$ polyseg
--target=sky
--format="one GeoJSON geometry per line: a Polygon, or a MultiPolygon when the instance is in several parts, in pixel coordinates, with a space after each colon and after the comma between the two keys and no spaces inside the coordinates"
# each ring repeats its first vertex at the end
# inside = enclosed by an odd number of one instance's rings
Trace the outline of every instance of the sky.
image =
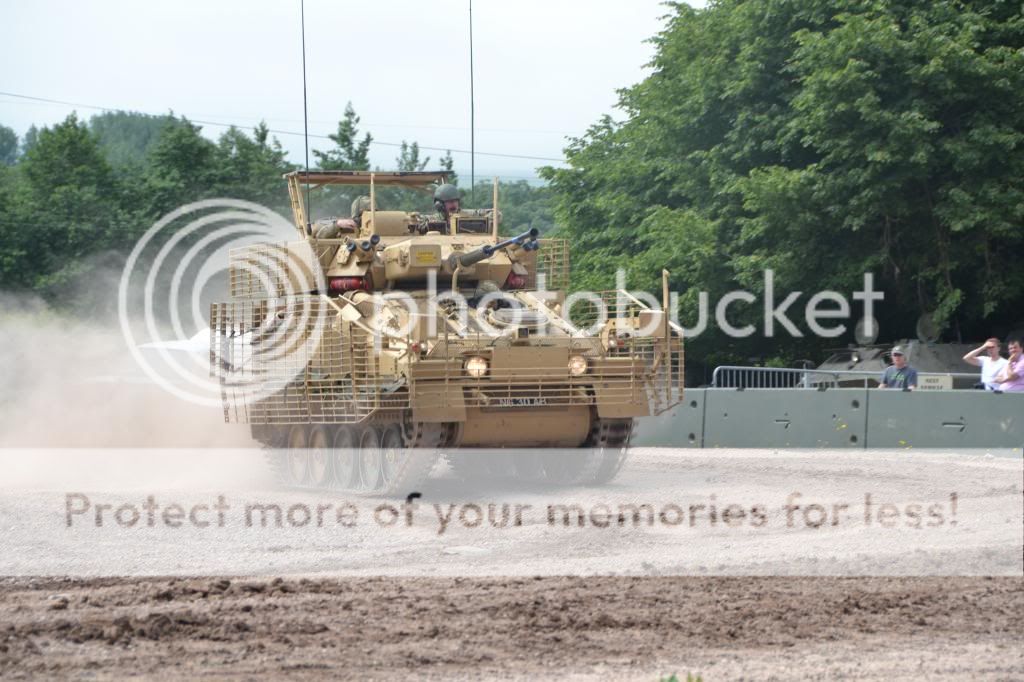
{"type": "MultiPolygon", "coordinates": [[[[86,117],[98,111],[80,105],[158,113],[173,112],[206,122],[203,133],[215,138],[228,123],[250,128],[262,118],[272,129],[300,134],[276,134],[294,163],[303,163],[303,115],[300,5],[298,1],[183,0],[159,2],[38,0],[8,4],[4,12],[8,23],[0,49],[0,92],[77,104],[56,104],[0,95],[0,121],[21,135],[31,125],[56,124],[74,110],[86,117]]],[[[658,0],[589,1],[577,0],[474,0],[473,6],[476,178],[533,179],[540,165],[558,165],[568,137],[580,135],[605,113],[619,118],[616,90],[643,80],[655,49],[647,40],[658,33],[669,10],[658,0]]],[[[331,134],[349,101],[361,118],[361,130],[373,133],[372,164],[391,169],[401,140],[452,151],[457,172],[469,179],[470,149],[469,0],[305,1],[309,132],[313,135],[331,134]]],[[[332,143],[313,137],[309,146],[324,149],[332,143]]],[[[434,161],[444,152],[427,151],[434,161]]]]}

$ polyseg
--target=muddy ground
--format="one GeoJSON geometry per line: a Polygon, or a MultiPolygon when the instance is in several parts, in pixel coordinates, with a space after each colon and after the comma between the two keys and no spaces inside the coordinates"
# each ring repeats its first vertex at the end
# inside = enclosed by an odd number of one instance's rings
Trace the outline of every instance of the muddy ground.
{"type": "Polygon", "coordinates": [[[933,677],[1016,679],[1024,678],[1024,580],[1009,578],[552,578],[529,579],[403,578],[321,579],[7,579],[0,583],[0,676],[7,678],[89,677],[94,678],[211,676],[247,678],[257,674],[370,679],[437,678],[657,679],[672,674],[700,674],[705,679],[901,679],[933,677]]]}

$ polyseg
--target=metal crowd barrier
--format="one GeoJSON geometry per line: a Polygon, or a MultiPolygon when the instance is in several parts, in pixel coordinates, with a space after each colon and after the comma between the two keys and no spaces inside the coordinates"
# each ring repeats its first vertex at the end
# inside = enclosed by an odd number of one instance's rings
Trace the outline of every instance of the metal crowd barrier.
{"type": "MultiPolygon", "coordinates": [[[[711,388],[798,388],[811,389],[834,388],[873,388],[877,386],[882,373],[859,370],[828,370],[762,367],[730,366],[716,366],[712,376],[711,388]]],[[[929,377],[948,377],[953,380],[961,380],[973,382],[980,381],[980,373],[940,373],[918,372],[919,380],[929,377]]]]}

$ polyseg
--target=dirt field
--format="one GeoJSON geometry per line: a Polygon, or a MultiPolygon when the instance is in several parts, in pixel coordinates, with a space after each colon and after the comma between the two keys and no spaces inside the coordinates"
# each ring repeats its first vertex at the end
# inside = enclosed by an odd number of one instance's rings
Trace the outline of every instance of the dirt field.
{"type": "Polygon", "coordinates": [[[25,409],[0,411],[5,435],[0,447],[0,574],[23,576],[0,579],[0,679],[243,678],[270,676],[363,679],[486,678],[657,680],[670,675],[700,674],[704,679],[1024,679],[1024,580],[1020,576],[1020,462],[975,455],[969,457],[815,452],[804,460],[779,454],[638,452],[613,485],[599,491],[557,490],[554,501],[682,503],[766,503],[773,509],[765,529],[661,528],[615,533],[548,526],[542,516],[510,533],[460,527],[440,536],[431,525],[430,503],[513,500],[543,505],[553,493],[473,489],[441,470],[425,489],[424,523],[394,535],[369,524],[350,529],[247,529],[238,516],[244,501],[341,502],[340,498],[273,490],[261,468],[231,450],[170,456],[152,448],[250,445],[215,418],[147,402],[119,385],[115,400],[82,399],[59,431],[42,427],[50,389],[24,399],[25,409]],[[800,504],[874,494],[877,500],[943,502],[952,490],[960,493],[958,523],[921,531],[837,526],[790,530],[780,506],[794,489],[804,492],[800,504]],[[138,502],[151,493],[161,502],[207,502],[222,492],[234,506],[226,528],[168,530],[65,524],[64,493],[87,492],[93,502],[138,502]],[[77,451],[59,453],[2,451],[47,445],[118,448],[100,459],[77,451]],[[935,572],[1014,575],[1018,577],[834,577],[840,575],[927,575],[935,572]],[[204,578],[87,577],[150,574],[204,574],[204,578]],[[384,570],[405,570],[435,577],[380,577],[384,570]],[[746,575],[800,573],[789,577],[725,577],[731,570],[746,575]],[[243,571],[268,578],[218,578],[243,571]],[[471,575],[508,575],[513,567],[522,577],[467,577],[471,575]]]}
{"type": "Polygon", "coordinates": [[[944,677],[1019,679],[1024,676],[1024,580],[1002,578],[618,578],[234,580],[186,579],[4,580],[0,586],[0,676],[7,678],[182,676],[248,677],[255,674],[372,679],[451,677],[656,680],[671,674],[701,674],[704,679],[819,679],[854,676],[860,679],[944,677]]]}

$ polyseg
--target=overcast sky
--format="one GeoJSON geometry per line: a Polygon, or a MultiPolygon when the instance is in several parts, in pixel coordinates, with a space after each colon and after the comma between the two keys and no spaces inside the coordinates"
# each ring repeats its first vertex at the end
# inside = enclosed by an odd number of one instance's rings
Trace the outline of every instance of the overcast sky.
{"type": "MultiPolygon", "coordinates": [[[[0,88],[2,92],[103,107],[161,113],[170,110],[193,119],[250,127],[262,118],[274,129],[301,132],[303,115],[299,1],[136,2],[35,0],[8,4],[4,13],[9,22],[0,45],[0,88]]],[[[668,10],[657,0],[584,1],[580,0],[473,0],[477,176],[534,177],[536,167],[551,161],[485,156],[486,152],[561,159],[566,136],[579,135],[605,112],[615,115],[616,89],[641,81],[654,49],[645,41],[657,33],[668,10]]],[[[331,133],[349,100],[378,143],[418,142],[425,147],[452,148],[457,170],[468,176],[469,156],[453,150],[470,149],[468,0],[399,0],[351,1],[305,0],[310,134],[331,133]]],[[[0,122],[22,134],[30,126],[60,122],[73,108],[86,117],[96,110],[0,96],[0,122]]],[[[396,148],[376,143],[371,160],[382,168],[393,168],[396,148]]],[[[302,136],[278,135],[293,162],[302,163],[302,136]]],[[[203,131],[213,137],[224,129],[206,124],[203,131]]],[[[330,141],[313,138],[310,146],[324,148],[330,141]]]]}

